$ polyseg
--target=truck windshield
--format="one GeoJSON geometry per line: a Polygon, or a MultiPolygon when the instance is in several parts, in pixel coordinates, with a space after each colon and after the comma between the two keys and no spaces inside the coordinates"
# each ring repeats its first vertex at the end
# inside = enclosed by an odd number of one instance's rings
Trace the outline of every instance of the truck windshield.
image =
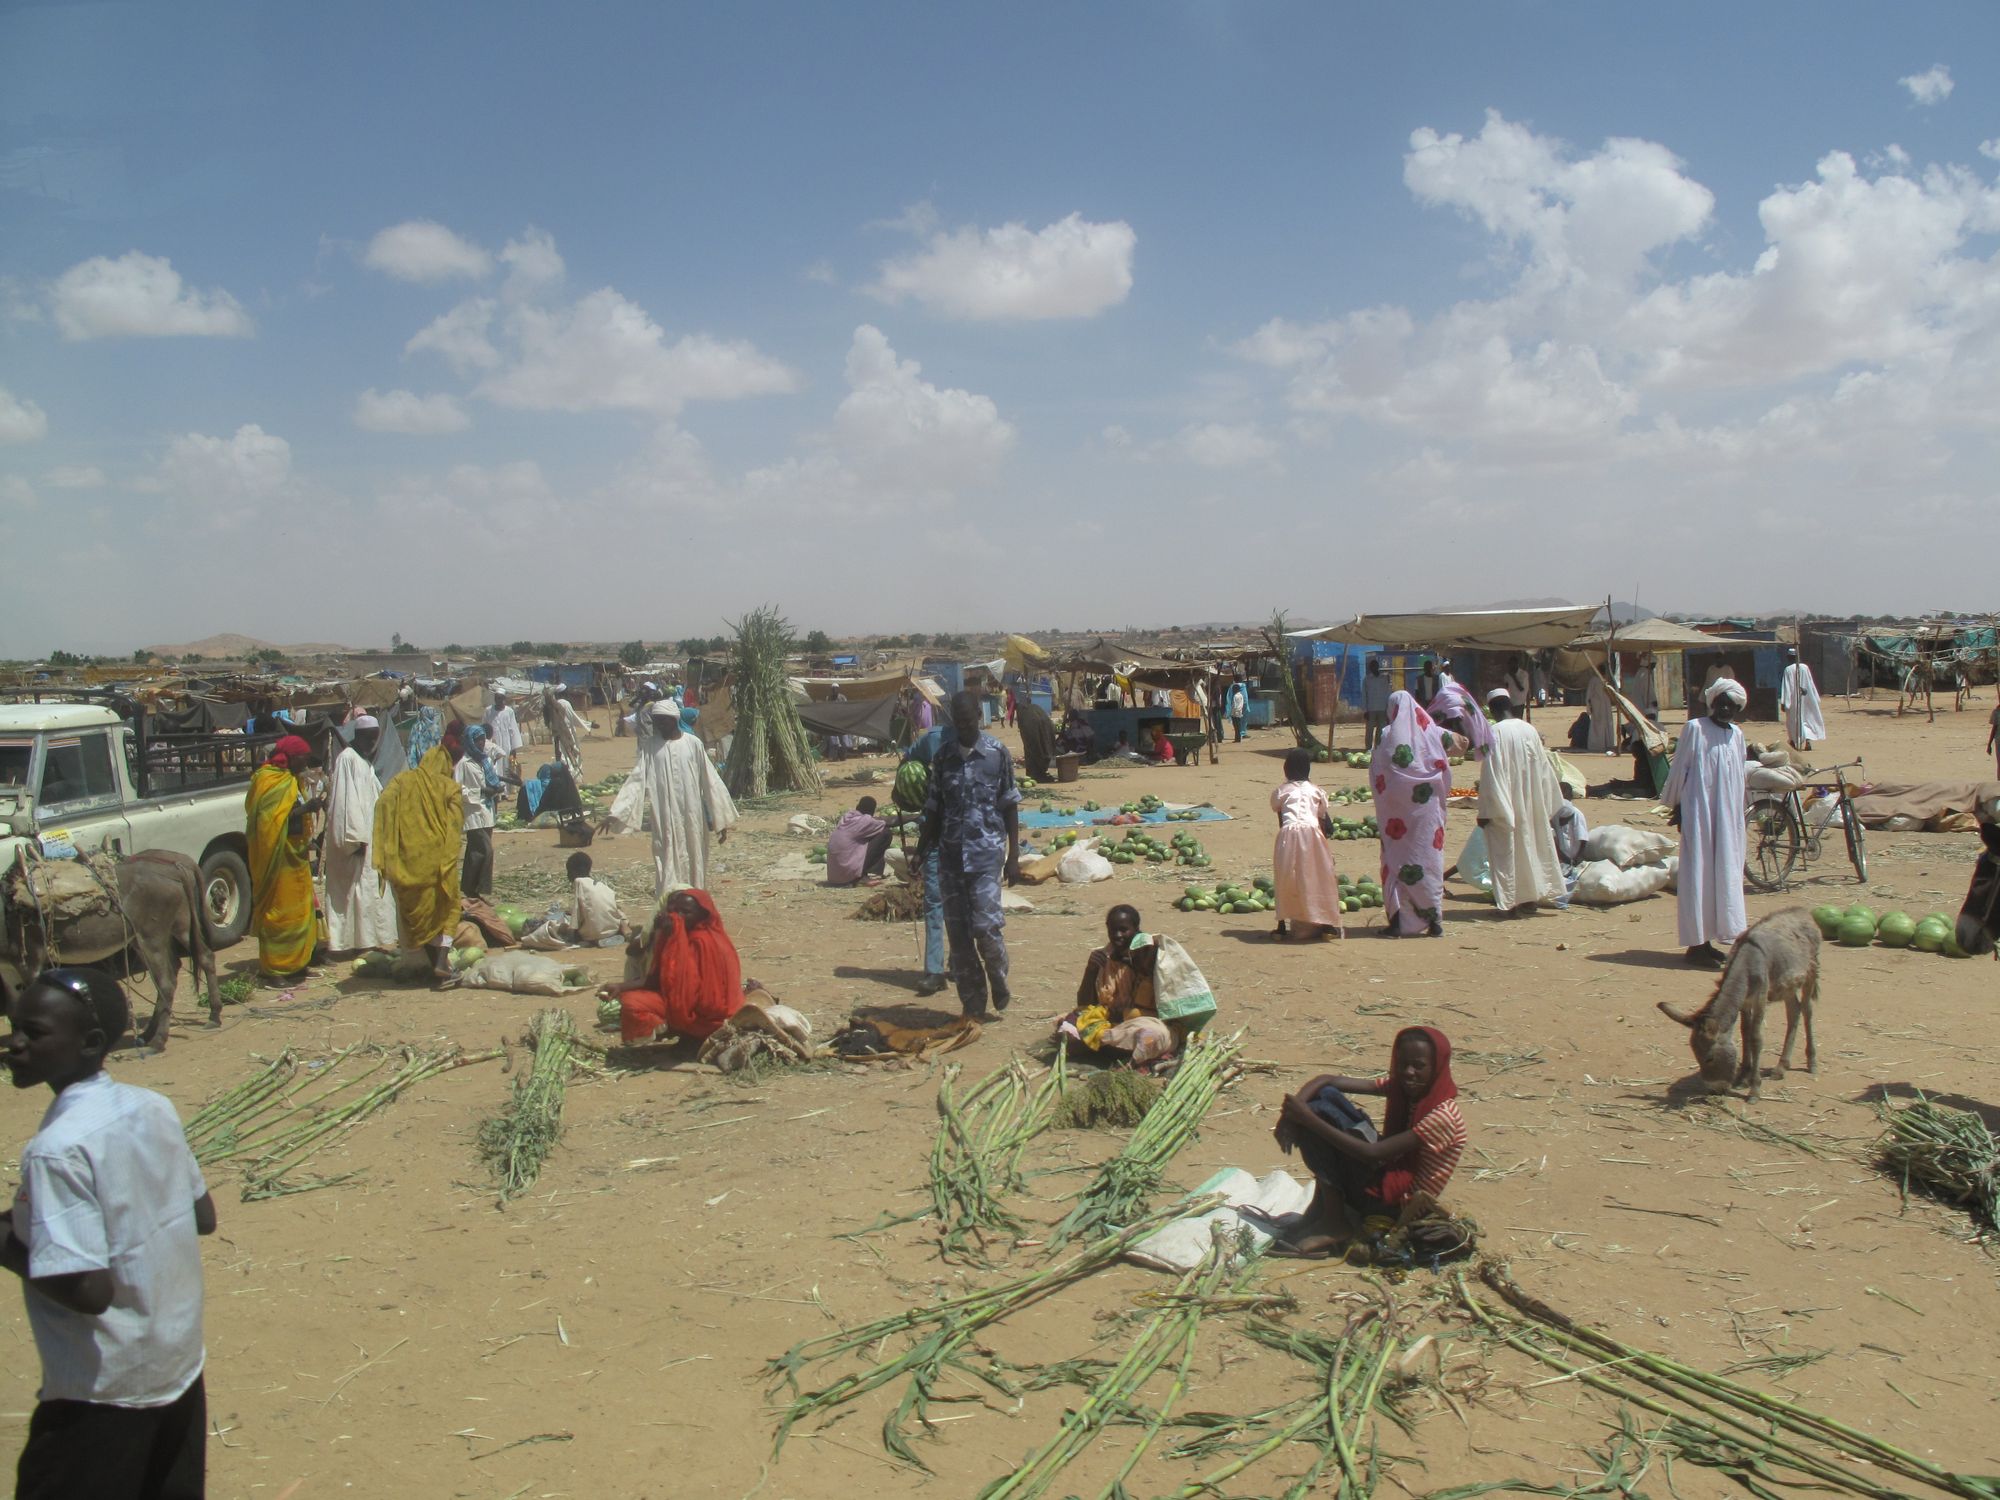
{"type": "Polygon", "coordinates": [[[0,740],[0,805],[11,807],[19,801],[20,795],[27,787],[34,745],[32,738],[0,740]]]}
{"type": "Polygon", "coordinates": [[[118,798],[118,783],[114,774],[108,738],[102,731],[75,736],[51,737],[46,743],[42,781],[38,810],[46,811],[79,809],[108,803],[115,804],[118,798]]]}

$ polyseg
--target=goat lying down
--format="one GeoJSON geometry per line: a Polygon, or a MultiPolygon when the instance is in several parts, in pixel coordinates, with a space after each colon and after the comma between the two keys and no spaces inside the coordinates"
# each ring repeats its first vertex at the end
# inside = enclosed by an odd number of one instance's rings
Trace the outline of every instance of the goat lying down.
{"type": "Polygon", "coordinates": [[[1783,1002],[1787,1024],[1775,1077],[1790,1069],[1794,1038],[1803,1019],[1808,1073],[1817,1071],[1812,1009],[1818,993],[1821,935],[1807,908],[1792,908],[1772,914],[1752,926],[1734,945],[1713,996],[1699,1011],[1690,1011],[1661,1000],[1658,1008],[1671,1019],[1691,1029],[1691,1045],[1704,1083],[1711,1093],[1745,1086],[1751,1100],[1759,1096],[1764,1016],[1768,1004],[1783,1002]],[[1740,1055],[1735,1033],[1741,1032],[1740,1055]]]}

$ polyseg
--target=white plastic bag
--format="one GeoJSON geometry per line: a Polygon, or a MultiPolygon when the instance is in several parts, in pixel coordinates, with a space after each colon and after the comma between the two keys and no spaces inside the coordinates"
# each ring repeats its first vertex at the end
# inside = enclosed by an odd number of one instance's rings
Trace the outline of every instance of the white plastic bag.
{"type": "Polygon", "coordinates": [[[579,968],[568,966],[544,954],[513,950],[490,955],[461,974],[461,984],[469,987],[505,990],[520,994],[560,996],[588,987],[588,976],[579,968]]]}
{"type": "Polygon", "coordinates": [[[1622,869],[1609,860],[1592,860],[1581,866],[1571,898],[1572,902],[1598,906],[1621,904],[1657,894],[1665,890],[1674,881],[1678,861],[1622,869]]]}
{"type": "Polygon", "coordinates": [[[1280,1168],[1259,1179],[1239,1168],[1229,1168],[1217,1173],[1188,1196],[1196,1200],[1219,1192],[1226,1196],[1224,1204],[1198,1216],[1179,1219],[1140,1240],[1127,1253],[1127,1258],[1141,1265],[1169,1272],[1185,1272],[1202,1263],[1218,1231],[1233,1245],[1239,1234],[1247,1234],[1256,1250],[1269,1244],[1281,1222],[1303,1213],[1312,1200],[1313,1190],[1280,1168]]]}
{"type": "Polygon", "coordinates": [[[1063,856],[1058,866],[1058,880],[1065,884],[1083,884],[1111,879],[1116,869],[1109,860],[1096,852],[1095,840],[1085,840],[1071,847],[1063,856]]]}
{"type": "Polygon", "coordinates": [[[1805,779],[1804,774],[1796,768],[1788,766],[1760,766],[1746,770],[1746,788],[1751,791],[1786,792],[1801,786],[1805,779]]]}
{"type": "Polygon", "coordinates": [[[1587,861],[1607,861],[1621,869],[1658,865],[1677,852],[1677,840],[1670,834],[1641,830],[1615,824],[1591,828],[1585,840],[1584,856],[1587,861]]]}
{"type": "Polygon", "coordinates": [[[824,819],[813,814],[803,812],[794,815],[788,820],[787,831],[791,836],[818,837],[823,836],[830,831],[831,825],[824,819]]]}

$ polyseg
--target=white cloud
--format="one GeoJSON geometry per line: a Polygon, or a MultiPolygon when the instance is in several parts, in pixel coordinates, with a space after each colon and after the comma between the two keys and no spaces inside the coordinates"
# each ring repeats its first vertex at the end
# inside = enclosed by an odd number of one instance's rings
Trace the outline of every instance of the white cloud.
{"type": "Polygon", "coordinates": [[[1176,436],[1175,445],[1188,460],[1206,468],[1217,469],[1243,467],[1274,462],[1277,455],[1277,444],[1255,424],[1210,422],[1185,426],[1176,436]]]}
{"type": "Polygon", "coordinates": [[[1923,73],[1902,77],[1898,81],[1918,104],[1927,106],[1939,103],[1950,96],[1956,86],[1947,66],[1939,62],[1923,73]]]}
{"type": "Polygon", "coordinates": [[[1986,157],[1990,160],[2000,161],[2000,136],[1980,142],[1977,149],[1981,155],[1986,157]]]}
{"type": "Polygon", "coordinates": [[[14,396],[6,387],[0,387],[0,444],[28,442],[38,440],[46,435],[48,427],[45,411],[31,400],[14,396]]]}
{"type": "Polygon", "coordinates": [[[356,426],[365,430],[423,436],[448,434],[466,430],[471,424],[469,416],[453,396],[443,393],[420,395],[403,388],[381,393],[370,387],[357,400],[353,418],[356,426]]]}
{"type": "Polygon", "coordinates": [[[500,259],[509,269],[503,293],[512,300],[531,297],[560,286],[566,274],[566,267],[551,235],[531,226],[519,237],[509,242],[500,253],[500,259]]]}
{"type": "Polygon", "coordinates": [[[567,307],[521,306],[510,311],[506,326],[516,348],[511,364],[481,383],[478,393],[500,405],[526,409],[577,411],[608,409],[643,411],[671,417],[689,400],[724,400],[796,391],[799,377],[785,364],[764,355],[747,342],[691,333],[669,344],[662,329],[639,306],[606,287],[567,307]]]}
{"type": "Polygon", "coordinates": [[[56,324],[66,340],[76,341],[102,337],[211,336],[216,337],[248,337],[253,331],[252,321],[234,297],[219,288],[204,293],[186,287],[169,261],[134,250],[114,259],[102,256],[90,258],[62,273],[49,292],[56,324]]]}
{"type": "Polygon", "coordinates": [[[401,280],[419,283],[433,283],[460,277],[478,280],[488,274],[493,264],[490,254],[442,225],[430,220],[412,220],[383,229],[372,238],[363,256],[365,265],[401,280]]]}
{"type": "Polygon", "coordinates": [[[223,531],[242,524],[264,506],[285,496],[291,486],[291,450],[288,441],[253,424],[244,424],[228,439],[193,432],[173,439],[159,463],[155,477],[155,484],[206,518],[212,528],[223,531]]]}
{"type": "Polygon", "coordinates": [[[13,510],[28,511],[38,508],[39,500],[33,487],[24,477],[17,475],[0,475],[0,511],[13,510]]]}
{"type": "Polygon", "coordinates": [[[501,363],[501,356],[488,335],[496,309],[492,299],[476,298],[464,302],[438,317],[412,337],[405,345],[405,354],[431,352],[442,357],[461,375],[495,368],[501,363]]]}
{"type": "Polygon", "coordinates": [[[1091,317],[1124,301],[1133,284],[1132,262],[1136,232],[1126,222],[1093,223],[1074,213],[1038,231],[1016,222],[985,230],[970,227],[930,234],[927,246],[913,255],[885,262],[870,292],[887,303],[913,299],[937,314],[974,321],[1030,320],[1091,317]]]}
{"type": "Polygon", "coordinates": [[[922,381],[920,364],[899,358],[879,329],[865,324],[856,329],[846,361],[848,392],[834,415],[834,436],[841,455],[864,479],[910,490],[950,490],[989,479],[1015,441],[1015,432],[990,397],[922,381]]]}
{"type": "Polygon", "coordinates": [[[838,276],[831,262],[823,259],[814,262],[806,267],[802,274],[803,279],[814,284],[827,285],[837,285],[838,276]]]}
{"type": "Polygon", "coordinates": [[[107,482],[104,472],[98,466],[58,466],[44,475],[44,483],[54,489],[75,490],[102,488],[107,482]]]}
{"type": "Polygon", "coordinates": [[[551,512],[561,501],[536,462],[524,460],[488,466],[469,464],[455,466],[442,476],[408,475],[393,480],[378,493],[377,504],[384,517],[426,533],[460,538],[482,551],[498,554],[532,543],[542,534],[551,512]]]}

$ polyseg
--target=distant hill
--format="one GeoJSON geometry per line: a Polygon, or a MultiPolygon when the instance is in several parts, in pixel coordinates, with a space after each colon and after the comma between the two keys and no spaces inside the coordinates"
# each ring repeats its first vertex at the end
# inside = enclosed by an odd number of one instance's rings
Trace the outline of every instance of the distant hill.
{"type": "Polygon", "coordinates": [[[146,647],[154,656],[169,659],[183,659],[190,656],[216,660],[240,660],[259,650],[277,649],[289,656],[306,656],[347,653],[355,648],[326,643],[301,643],[281,646],[269,641],[237,633],[220,633],[200,640],[181,644],[162,644],[146,647]]]}

